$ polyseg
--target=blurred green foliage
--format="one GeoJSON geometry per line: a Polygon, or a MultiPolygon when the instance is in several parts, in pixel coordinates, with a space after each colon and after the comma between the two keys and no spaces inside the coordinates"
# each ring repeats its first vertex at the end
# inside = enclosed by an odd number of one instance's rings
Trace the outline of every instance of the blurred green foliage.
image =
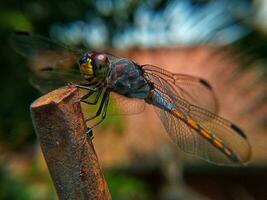
{"type": "Polygon", "coordinates": [[[234,43],[233,46],[234,47],[239,59],[243,65],[242,67],[245,68],[253,67],[253,65],[258,64],[262,72],[266,72],[267,68],[266,69],[267,61],[266,63],[267,51],[267,39],[266,35],[262,32],[255,30],[253,30],[250,34],[234,43]]]}
{"type": "Polygon", "coordinates": [[[105,178],[109,187],[110,192],[113,199],[120,200],[126,200],[124,199],[131,200],[146,200],[153,199],[152,197],[151,190],[145,182],[133,176],[119,172],[111,171],[109,171],[105,173],[105,178]]]}
{"type": "Polygon", "coordinates": [[[0,169],[0,189],[1,187],[0,195],[0,199],[3,200],[37,200],[56,199],[56,197],[54,192],[55,191],[50,189],[53,189],[48,187],[47,183],[39,183],[36,179],[36,177],[32,178],[29,176],[23,175],[12,175],[12,172],[4,167],[5,166],[1,166],[0,169]]]}
{"type": "Polygon", "coordinates": [[[4,169],[4,167],[0,167],[0,189],[1,187],[0,198],[2,200],[6,200],[11,199],[18,200],[16,199],[26,200],[31,199],[30,193],[30,189],[28,185],[21,179],[17,177],[11,176],[9,172],[4,169]]]}
{"type": "Polygon", "coordinates": [[[12,11],[14,10],[8,11],[4,10],[0,10],[0,26],[7,29],[16,30],[21,30],[28,31],[32,30],[32,27],[30,22],[21,12],[17,11],[12,11]]]}

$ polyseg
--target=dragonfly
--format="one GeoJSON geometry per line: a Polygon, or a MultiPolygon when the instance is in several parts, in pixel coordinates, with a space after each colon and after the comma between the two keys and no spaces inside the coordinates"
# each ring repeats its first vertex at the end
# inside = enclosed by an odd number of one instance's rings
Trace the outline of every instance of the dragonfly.
{"type": "Polygon", "coordinates": [[[143,104],[149,104],[154,106],[155,110],[172,141],[182,150],[187,153],[191,154],[210,162],[220,165],[241,165],[248,162],[251,156],[251,147],[247,137],[243,131],[235,124],[217,115],[218,109],[218,105],[215,93],[212,87],[207,80],[197,77],[185,74],[180,74],[172,73],[159,67],[148,64],[139,64],[132,60],[126,58],[115,56],[106,52],[88,51],[80,49],[73,49],[66,45],[45,37],[35,34],[22,32],[14,34],[11,38],[11,44],[18,53],[28,58],[31,71],[31,81],[41,92],[46,92],[70,83],[88,92],[80,98],[81,102],[91,105],[100,105],[94,115],[86,118],[86,121],[90,121],[96,118],[101,118],[97,122],[88,129],[88,133],[102,123],[106,116],[110,100],[114,98],[130,112],[134,112],[133,109],[140,110],[144,108],[143,104]]]}

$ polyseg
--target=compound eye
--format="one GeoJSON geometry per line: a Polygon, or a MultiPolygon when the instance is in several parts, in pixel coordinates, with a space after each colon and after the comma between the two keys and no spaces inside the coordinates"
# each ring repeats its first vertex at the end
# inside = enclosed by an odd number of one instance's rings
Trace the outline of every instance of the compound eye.
{"type": "Polygon", "coordinates": [[[104,54],[98,54],[97,56],[97,60],[101,61],[102,62],[107,62],[107,56],[104,54]]]}
{"type": "Polygon", "coordinates": [[[101,68],[107,65],[109,61],[108,62],[108,58],[105,54],[101,53],[96,53],[92,55],[93,62],[94,66],[98,67],[96,68],[101,68]]]}
{"type": "Polygon", "coordinates": [[[107,56],[105,54],[101,53],[96,53],[92,55],[93,60],[95,61],[102,62],[106,62],[107,58],[107,56]]]}
{"type": "Polygon", "coordinates": [[[89,61],[89,56],[87,54],[83,56],[79,59],[79,63],[80,65],[84,64],[89,61]]]}

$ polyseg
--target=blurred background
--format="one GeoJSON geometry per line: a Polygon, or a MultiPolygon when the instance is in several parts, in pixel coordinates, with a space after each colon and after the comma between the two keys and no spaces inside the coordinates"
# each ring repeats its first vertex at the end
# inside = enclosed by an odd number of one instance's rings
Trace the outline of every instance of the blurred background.
{"type": "Polygon", "coordinates": [[[84,46],[89,49],[106,50],[117,55],[130,58],[141,64],[149,63],[177,73],[183,73],[199,76],[209,80],[214,88],[220,104],[220,115],[236,123],[244,129],[252,145],[253,155],[249,164],[242,167],[226,167],[213,165],[183,153],[171,142],[152,107],[147,106],[144,112],[137,115],[107,117],[104,123],[94,131],[94,144],[112,196],[114,200],[179,199],[267,199],[267,80],[266,76],[267,36],[267,0],[238,0],[234,1],[220,0],[143,0],[101,0],[95,1],[87,0],[65,1],[37,0],[1,0],[0,5],[0,54],[1,66],[0,81],[1,85],[0,112],[0,199],[57,199],[56,194],[37,140],[30,118],[29,106],[41,94],[30,85],[27,75],[27,60],[14,52],[8,42],[11,33],[17,30],[34,32],[57,40],[72,46],[84,46]]]}

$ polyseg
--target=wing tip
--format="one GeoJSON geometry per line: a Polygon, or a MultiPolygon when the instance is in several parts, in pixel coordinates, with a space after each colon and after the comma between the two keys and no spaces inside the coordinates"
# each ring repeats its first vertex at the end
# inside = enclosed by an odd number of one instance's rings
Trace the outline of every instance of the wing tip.
{"type": "Polygon", "coordinates": [[[247,139],[247,137],[242,129],[236,125],[232,123],[231,122],[231,127],[230,125],[231,129],[232,129],[242,137],[245,139],[247,139]]]}
{"type": "Polygon", "coordinates": [[[210,90],[213,90],[212,87],[208,81],[204,79],[199,79],[199,82],[204,86],[210,90]]]}
{"type": "Polygon", "coordinates": [[[42,68],[41,67],[40,71],[53,71],[53,67],[49,66],[46,66],[42,68]]]}

